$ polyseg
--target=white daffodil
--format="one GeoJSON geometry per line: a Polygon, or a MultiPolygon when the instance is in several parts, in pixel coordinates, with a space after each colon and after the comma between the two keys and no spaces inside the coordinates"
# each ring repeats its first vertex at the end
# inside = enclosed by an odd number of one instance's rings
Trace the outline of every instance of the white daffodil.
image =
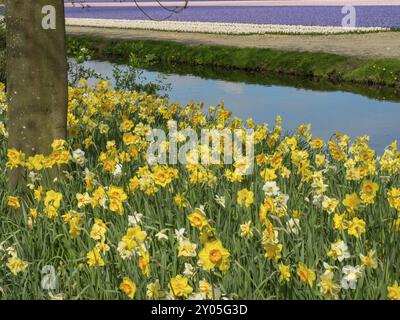
{"type": "Polygon", "coordinates": [[[322,203],[324,199],[324,195],[322,194],[315,194],[314,196],[313,194],[312,204],[316,206],[321,207],[322,205],[322,203]]]}
{"type": "Polygon", "coordinates": [[[178,242],[182,242],[185,238],[184,234],[186,233],[185,228],[180,228],[182,229],[175,229],[175,238],[176,238],[178,242]]]}
{"type": "Polygon", "coordinates": [[[288,232],[293,234],[298,235],[301,229],[300,224],[300,220],[296,218],[292,218],[286,222],[286,228],[288,232]]]}
{"type": "Polygon", "coordinates": [[[187,300],[204,300],[204,299],[203,295],[199,292],[195,292],[197,293],[194,293],[189,296],[188,296],[187,300]]]}
{"type": "Polygon", "coordinates": [[[333,274],[335,269],[339,269],[337,267],[329,265],[328,263],[324,262],[323,261],[323,265],[325,270],[323,274],[324,275],[326,275],[333,274]]]}
{"type": "Polygon", "coordinates": [[[224,209],[226,204],[225,200],[225,197],[223,196],[216,195],[215,197],[215,201],[221,206],[222,206],[224,209]]]}
{"type": "Polygon", "coordinates": [[[204,205],[200,205],[200,206],[195,208],[195,210],[199,211],[200,212],[205,216],[206,215],[205,210],[205,209],[204,205]]]}
{"type": "Polygon", "coordinates": [[[280,190],[275,181],[269,181],[265,183],[263,187],[263,191],[264,191],[266,196],[272,197],[276,197],[274,196],[278,195],[279,191],[280,190]]]}
{"type": "Polygon", "coordinates": [[[289,199],[289,196],[287,194],[279,193],[278,194],[275,199],[275,204],[276,206],[280,206],[286,208],[287,208],[287,203],[289,199]]]}
{"type": "Polygon", "coordinates": [[[348,248],[348,246],[341,240],[339,240],[334,243],[331,244],[331,249],[328,253],[329,256],[333,256],[335,258],[340,262],[341,262],[345,259],[346,259],[350,258],[350,254],[348,248]]]}
{"type": "Polygon", "coordinates": [[[126,249],[127,246],[125,242],[121,241],[118,244],[117,250],[122,259],[128,259],[134,255],[135,253],[135,251],[134,250],[130,250],[126,249]]]}
{"type": "Polygon", "coordinates": [[[33,183],[40,180],[40,176],[39,174],[32,171],[30,171],[28,175],[29,180],[33,183]]]}
{"type": "Polygon", "coordinates": [[[176,121],[171,119],[172,120],[168,120],[167,122],[167,126],[170,131],[172,128],[177,128],[177,123],[176,121]]]}
{"type": "Polygon", "coordinates": [[[195,270],[193,266],[189,263],[185,263],[184,266],[184,268],[183,275],[189,278],[193,277],[195,273],[195,270]]]}
{"type": "Polygon", "coordinates": [[[166,233],[168,229],[163,229],[161,230],[155,235],[158,241],[167,240],[168,240],[168,235],[167,237],[166,233]]]}
{"type": "Polygon", "coordinates": [[[8,255],[13,257],[17,257],[17,252],[14,246],[9,246],[11,247],[6,248],[6,251],[8,255]]]}
{"type": "Polygon", "coordinates": [[[253,232],[251,226],[251,221],[250,219],[247,223],[240,225],[240,232],[241,230],[240,236],[242,237],[246,237],[251,238],[253,236],[253,232]]]}
{"type": "Polygon", "coordinates": [[[113,175],[114,177],[119,178],[122,174],[122,165],[118,163],[115,166],[115,171],[114,169],[113,175]]]}
{"type": "Polygon", "coordinates": [[[78,165],[83,166],[85,162],[85,152],[80,149],[77,149],[72,152],[73,160],[73,162],[77,163],[78,165]]]}
{"type": "Polygon", "coordinates": [[[358,265],[354,267],[349,265],[342,267],[342,272],[344,275],[341,281],[341,285],[343,289],[356,289],[357,280],[361,277],[362,273],[362,268],[358,265]]]}
{"type": "Polygon", "coordinates": [[[128,226],[136,226],[141,224],[142,222],[143,214],[139,213],[135,211],[133,214],[128,216],[128,226]]]}

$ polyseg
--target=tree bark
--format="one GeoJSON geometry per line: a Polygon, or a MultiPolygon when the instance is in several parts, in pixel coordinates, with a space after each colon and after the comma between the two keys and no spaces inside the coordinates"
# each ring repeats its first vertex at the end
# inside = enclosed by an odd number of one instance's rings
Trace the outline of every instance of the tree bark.
{"type": "MultiPolygon", "coordinates": [[[[68,92],[67,67],[64,10],[64,0],[6,0],[7,55],[7,76],[9,147],[22,151],[28,156],[36,154],[49,154],[51,150],[51,144],[54,139],[66,139],[68,92]],[[49,5],[55,7],[55,29],[45,29],[42,25],[42,20],[47,14],[42,12],[42,8],[49,5]]],[[[10,170],[9,177],[9,188],[14,189],[25,182],[23,170],[10,170]]]]}

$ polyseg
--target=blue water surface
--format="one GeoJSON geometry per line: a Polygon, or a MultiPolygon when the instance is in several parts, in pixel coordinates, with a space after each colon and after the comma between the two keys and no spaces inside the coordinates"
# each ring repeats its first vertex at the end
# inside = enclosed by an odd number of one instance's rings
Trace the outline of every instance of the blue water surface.
{"type": "MultiPolygon", "coordinates": [[[[245,119],[252,118],[257,123],[267,122],[272,125],[277,115],[283,116],[283,130],[288,131],[294,130],[300,124],[311,124],[314,136],[328,139],[336,132],[346,133],[353,138],[366,134],[371,137],[370,144],[378,153],[382,153],[385,147],[395,140],[400,140],[400,103],[371,99],[357,94],[338,91],[329,92],[308,90],[276,85],[263,85],[207,79],[191,75],[166,74],[158,72],[143,70],[144,76],[150,81],[155,81],[160,74],[165,78],[165,82],[171,84],[172,89],[167,93],[171,101],[177,101],[184,105],[192,101],[199,102],[203,101],[206,106],[217,105],[223,100],[227,108],[233,112],[233,116],[237,116],[245,119]]],[[[108,62],[90,61],[85,64],[104,76],[112,78],[112,64],[108,62]]]]}

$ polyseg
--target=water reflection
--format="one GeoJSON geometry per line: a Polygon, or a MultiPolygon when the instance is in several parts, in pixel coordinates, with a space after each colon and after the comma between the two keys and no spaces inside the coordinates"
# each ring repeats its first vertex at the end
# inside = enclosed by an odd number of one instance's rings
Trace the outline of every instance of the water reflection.
{"type": "MultiPolygon", "coordinates": [[[[248,74],[249,81],[240,81],[240,79],[224,80],[215,79],[217,75],[213,71],[211,77],[207,79],[203,77],[180,73],[161,72],[165,77],[166,82],[171,83],[172,89],[168,94],[171,101],[178,101],[182,104],[186,104],[192,101],[198,102],[202,101],[207,105],[217,105],[222,99],[225,103],[226,107],[232,110],[234,116],[245,118],[253,118],[256,123],[267,122],[272,123],[277,115],[281,115],[283,119],[283,129],[289,131],[294,129],[301,123],[311,123],[313,135],[328,139],[337,131],[349,134],[353,138],[367,133],[371,138],[371,146],[381,153],[385,146],[389,145],[392,141],[400,138],[400,126],[398,125],[400,117],[400,105],[398,96],[394,89],[381,89],[369,90],[360,86],[358,94],[344,91],[353,89],[346,85],[336,86],[332,84],[311,83],[303,82],[304,88],[300,88],[294,83],[290,87],[290,80],[286,79],[286,83],[281,83],[277,80],[263,81],[259,84],[248,74]]],[[[93,68],[99,73],[105,76],[112,77],[112,64],[108,62],[90,61],[85,64],[93,68]]],[[[153,81],[159,76],[159,71],[144,70],[144,75],[148,80],[153,81]]],[[[235,77],[235,72],[230,72],[231,76],[235,77]]],[[[227,78],[222,73],[221,78],[227,78]]]]}

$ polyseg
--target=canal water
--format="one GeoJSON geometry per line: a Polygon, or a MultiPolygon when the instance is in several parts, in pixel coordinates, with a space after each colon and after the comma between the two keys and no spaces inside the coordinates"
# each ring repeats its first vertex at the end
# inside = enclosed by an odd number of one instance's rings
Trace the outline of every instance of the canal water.
{"type": "MultiPolygon", "coordinates": [[[[319,85],[311,82],[303,81],[292,82],[283,80],[267,79],[259,75],[248,75],[236,76],[231,72],[227,80],[226,72],[214,71],[209,73],[196,71],[191,74],[190,70],[185,70],[178,73],[169,71],[141,70],[148,81],[155,81],[160,75],[171,88],[166,92],[160,92],[167,94],[171,102],[177,101],[184,105],[192,101],[203,102],[208,106],[215,106],[224,101],[226,107],[232,111],[234,116],[246,119],[251,117],[257,123],[269,122],[271,125],[278,114],[283,118],[283,130],[291,131],[301,124],[311,124],[313,136],[328,139],[336,132],[346,133],[353,138],[366,134],[370,136],[370,145],[380,154],[393,140],[400,140],[400,96],[395,92],[381,89],[351,88],[331,84],[319,85]]],[[[113,64],[109,62],[97,61],[89,61],[84,64],[94,69],[103,76],[112,79],[113,64]]],[[[122,64],[121,69],[127,69],[122,64]]]]}

